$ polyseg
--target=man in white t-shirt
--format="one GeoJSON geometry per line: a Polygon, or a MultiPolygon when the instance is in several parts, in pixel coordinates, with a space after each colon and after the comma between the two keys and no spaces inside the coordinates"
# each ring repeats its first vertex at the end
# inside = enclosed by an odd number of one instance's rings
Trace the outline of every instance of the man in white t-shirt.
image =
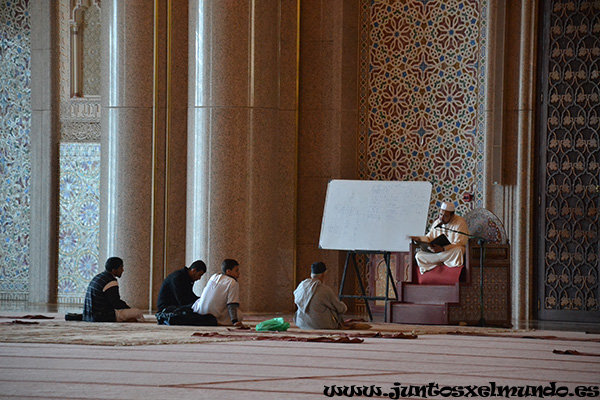
{"type": "Polygon", "coordinates": [[[225,259],[221,265],[222,273],[213,275],[209,280],[200,297],[192,306],[193,311],[199,314],[211,314],[216,317],[219,325],[226,325],[243,326],[242,321],[243,317],[239,307],[239,285],[237,281],[240,275],[239,263],[235,260],[231,259],[225,259]]]}

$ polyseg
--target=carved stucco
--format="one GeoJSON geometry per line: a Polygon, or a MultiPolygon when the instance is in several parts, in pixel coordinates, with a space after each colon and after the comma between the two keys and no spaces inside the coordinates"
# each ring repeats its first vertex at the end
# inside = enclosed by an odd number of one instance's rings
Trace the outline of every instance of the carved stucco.
{"type": "MultiPolygon", "coordinates": [[[[58,5],[59,49],[59,66],[58,70],[59,78],[60,108],[59,116],[61,141],[83,141],[87,142],[100,140],[98,124],[100,120],[100,97],[95,93],[87,96],[84,92],[82,97],[72,97],[72,77],[74,65],[91,57],[84,57],[80,52],[81,60],[73,60],[71,48],[71,28],[75,22],[75,10],[84,10],[89,6],[95,13],[100,4],[99,0],[61,0],[58,5]]],[[[100,82],[100,72],[99,63],[91,62],[83,65],[83,75],[88,84],[84,83],[83,87],[89,87],[94,92],[94,82],[100,82]]],[[[91,40],[88,34],[88,39],[83,41],[89,46],[94,45],[98,48],[87,48],[86,53],[99,54],[100,44],[99,36],[96,40],[91,40]]],[[[99,26],[98,29],[91,29],[93,35],[99,33],[99,26]]],[[[85,26],[85,18],[80,16],[82,26],[85,26]]]]}

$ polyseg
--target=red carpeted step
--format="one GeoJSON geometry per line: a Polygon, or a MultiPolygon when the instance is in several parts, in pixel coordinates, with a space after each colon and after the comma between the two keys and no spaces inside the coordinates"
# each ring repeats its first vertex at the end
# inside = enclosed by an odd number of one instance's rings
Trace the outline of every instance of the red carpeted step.
{"type": "Polygon", "coordinates": [[[402,294],[402,299],[404,303],[438,304],[452,303],[459,302],[460,297],[458,285],[428,285],[408,284],[404,284],[402,294]]]}
{"type": "Polygon", "coordinates": [[[448,324],[448,308],[447,304],[424,304],[412,303],[390,302],[390,317],[389,322],[397,323],[416,324],[439,324],[443,325],[448,324]]]}

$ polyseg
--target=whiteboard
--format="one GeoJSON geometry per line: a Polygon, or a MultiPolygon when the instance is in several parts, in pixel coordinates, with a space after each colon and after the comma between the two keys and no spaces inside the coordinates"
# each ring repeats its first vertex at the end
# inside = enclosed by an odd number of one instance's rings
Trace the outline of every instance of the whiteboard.
{"type": "Polygon", "coordinates": [[[328,184],[320,236],[319,247],[323,249],[359,251],[409,251],[409,242],[407,236],[422,236],[425,231],[432,189],[431,182],[384,181],[347,180],[331,180],[328,184]]]}

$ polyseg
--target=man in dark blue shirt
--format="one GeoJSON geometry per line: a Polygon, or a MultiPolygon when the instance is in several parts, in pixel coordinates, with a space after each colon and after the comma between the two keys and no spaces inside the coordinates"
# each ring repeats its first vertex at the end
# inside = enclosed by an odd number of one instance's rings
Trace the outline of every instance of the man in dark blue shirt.
{"type": "Polygon", "coordinates": [[[123,260],[118,257],[112,257],[106,260],[105,270],[94,277],[88,286],[84,302],[83,321],[94,322],[124,322],[145,321],[142,312],[138,309],[132,309],[120,298],[117,277],[121,277],[124,271],[123,260]]]}

